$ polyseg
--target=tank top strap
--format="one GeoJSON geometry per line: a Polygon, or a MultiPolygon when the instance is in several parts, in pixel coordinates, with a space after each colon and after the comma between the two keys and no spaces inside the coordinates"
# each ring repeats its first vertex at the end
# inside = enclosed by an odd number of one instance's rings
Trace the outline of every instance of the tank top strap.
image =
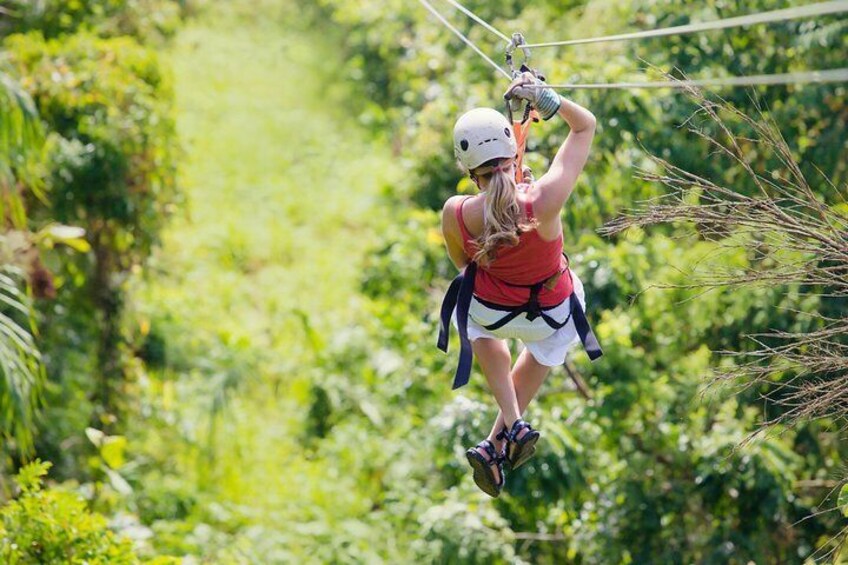
{"type": "Polygon", "coordinates": [[[460,202],[456,209],[456,216],[457,220],[461,233],[464,242],[474,240],[468,231],[463,218],[462,208],[467,200],[474,196],[470,195],[464,197],[460,202]]]}

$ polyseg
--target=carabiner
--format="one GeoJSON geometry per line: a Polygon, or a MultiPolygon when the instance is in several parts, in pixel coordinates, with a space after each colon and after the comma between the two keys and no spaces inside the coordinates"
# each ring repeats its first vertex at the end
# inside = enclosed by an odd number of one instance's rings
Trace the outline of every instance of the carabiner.
{"type": "Polygon", "coordinates": [[[514,68],[513,54],[516,49],[520,49],[523,52],[524,58],[522,66],[529,66],[528,63],[530,59],[530,49],[526,46],[526,42],[523,36],[520,32],[514,32],[511,39],[506,46],[505,55],[507,65],[513,78],[519,76],[521,71],[514,68]]]}

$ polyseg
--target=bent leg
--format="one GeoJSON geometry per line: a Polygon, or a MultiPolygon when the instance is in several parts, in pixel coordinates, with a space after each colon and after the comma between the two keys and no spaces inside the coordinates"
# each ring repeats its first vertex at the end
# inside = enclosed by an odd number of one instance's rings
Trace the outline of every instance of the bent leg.
{"type": "MultiPolygon", "coordinates": [[[[551,367],[539,364],[526,347],[521,353],[512,371],[511,375],[517,402],[519,415],[523,413],[540,388],[551,367]]],[[[504,441],[495,438],[505,425],[504,413],[500,411],[488,438],[500,451],[503,447],[504,441]]],[[[515,421],[507,418],[509,422],[515,421]]]]}

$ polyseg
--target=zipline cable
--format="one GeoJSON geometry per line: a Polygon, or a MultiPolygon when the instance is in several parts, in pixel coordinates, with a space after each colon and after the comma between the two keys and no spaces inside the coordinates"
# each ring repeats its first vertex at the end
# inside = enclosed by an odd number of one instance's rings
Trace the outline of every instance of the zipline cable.
{"type": "Polygon", "coordinates": [[[590,89],[679,88],[714,86],[739,86],[780,85],[798,83],[827,83],[848,81],[848,68],[776,74],[769,74],[703,79],[611,83],[534,85],[525,85],[529,88],[550,88],[575,90],[582,89],[590,89]]]}
{"type": "MultiPolygon", "coordinates": [[[[604,83],[538,85],[544,87],[575,90],[582,89],[653,89],[719,86],[739,86],[780,85],[798,83],[827,83],[848,81],[848,68],[776,74],[769,74],[705,79],[604,83]]],[[[736,26],[778,21],[788,19],[838,13],[848,11],[848,0],[837,0],[800,7],[754,14],[740,17],[636,33],[554,43],[528,44],[524,47],[533,47],[620,40],[718,29],[736,26]]],[[[498,65],[470,40],[452,25],[426,0],[418,1],[467,45],[509,80],[512,80],[511,74],[498,65]]],[[[507,37],[454,0],[446,0],[471,18],[499,36],[507,37]]]]}
{"type": "Polygon", "coordinates": [[[451,24],[432,6],[428,0],[419,0],[420,3],[465,43],[476,52],[492,66],[509,80],[513,80],[510,74],[496,63],[464,35],[451,24]]]}
{"type": "Polygon", "coordinates": [[[638,39],[685,34],[757,24],[778,22],[788,20],[840,13],[848,11],[848,0],[833,0],[803,6],[758,13],[706,22],[676,26],[654,30],[580,39],[539,43],[525,45],[529,48],[563,46],[614,41],[638,39]]]}
{"type": "Polygon", "coordinates": [[[470,18],[481,25],[488,30],[498,36],[505,41],[509,42],[510,38],[498,30],[455,0],[445,0],[450,4],[465,14],[470,18]]]}

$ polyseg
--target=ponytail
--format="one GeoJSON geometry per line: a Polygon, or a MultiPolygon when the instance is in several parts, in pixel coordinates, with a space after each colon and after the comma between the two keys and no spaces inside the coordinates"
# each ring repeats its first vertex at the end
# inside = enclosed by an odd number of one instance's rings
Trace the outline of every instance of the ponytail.
{"type": "Polygon", "coordinates": [[[479,249],[472,259],[476,262],[485,264],[494,260],[498,249],[503,246],[513,246],[518,244],[520,234],[533,228],[533,224],[526,219],[520,222],[521,210],[517,197],[516,182],[513,176],[507,172],[497,167],[497,163],[492,163],[495,168],[485,193],[484,208],[484,226],[483,231],[476,239],[476,243],[479,249]]]}

